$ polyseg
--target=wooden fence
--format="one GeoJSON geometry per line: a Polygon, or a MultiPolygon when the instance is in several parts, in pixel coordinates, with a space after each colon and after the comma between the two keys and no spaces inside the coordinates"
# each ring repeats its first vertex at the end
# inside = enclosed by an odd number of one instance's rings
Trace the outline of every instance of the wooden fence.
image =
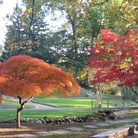
{"type": "MultiPolygon", "coordinates": [[[[100,108],[123,108],[131,104],[128,104],[130,103],[125,104],[125,100],[123,98],[122,101],[115,99],[106,99],[106,101],[105,99],[103,104],[102,102],[102,107],[100,108]]],[[[91,107],[92,109],[97,108],[98,108],[98,104],[95,100],[91,100],[91,107]]]]}

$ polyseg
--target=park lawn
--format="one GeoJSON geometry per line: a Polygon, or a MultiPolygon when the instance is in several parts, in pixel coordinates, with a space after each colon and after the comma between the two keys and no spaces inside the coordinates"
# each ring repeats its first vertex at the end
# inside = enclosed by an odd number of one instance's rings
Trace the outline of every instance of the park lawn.
{"type": "MultiPolygon", "coordinates": [[[[87,98],[34,98],[34,101],[41,103],[49,104],[51,105],[65,107],[71,107],[76,108],[74,107],[79,108],[90,108],[91,106],[91,99],[87,98]]],[[[96,103],[96,98],[95,101],[96,103]]]]}
{"type": "MultiPolygon", "coordinates": [[[[8,109],[13,108],[19,108],[20,106],[19,102],[8,99],[3,99],[2,103],[0,103],[0,108],[8,109]]],[[[26,105],[26,108],[34,108],[34,106],[29,104],[28,102],[26,105]]]]}
{"type": "Polygon", "coordinates": [[[0,106],[12,106],[19,107],[19,103],[18,102],[7,99],[3,99],[2,104],[1,102],[0,106]]]}
{"type": "Polygon", "coordinates": [[[128,114],[129,118],[133,119],[134,118],[138,118],[138,109],[132,109],[134,110],[130,110],[128,114]]]}
{"type": "MultiPolygon", "coordinates": [[[[21,113],[21,118],[41,119],[46,116],[49,117],[54,118],[66,116],[83,116],[93,113],[91,112],[96,112],[93,110],[34,110],[26,109],[26,110],[24,109],[21,113]]],[[[0,110],[0,121],[14,119],[16,118],[16,110],[0,110]]]]}
{"type": "MultiPolygon", "coordinates": [[[[97,99],[95,98],[49,98],[37,97],[39,98],[34,98],[35,103],[36,102],[48,104],[56,106],[77,108],[92,108],[92,107],[96,108],[97,106],[97,99]]],[[[112,98],[108,97],[110,98],[103,98],[102,105],[102,107],[112,107],[119,106],[124,102],[124,107],[125,106],[132,104],[132,102],[124,100],[126,101],[124,101],[121,98],[112,98]]]]}

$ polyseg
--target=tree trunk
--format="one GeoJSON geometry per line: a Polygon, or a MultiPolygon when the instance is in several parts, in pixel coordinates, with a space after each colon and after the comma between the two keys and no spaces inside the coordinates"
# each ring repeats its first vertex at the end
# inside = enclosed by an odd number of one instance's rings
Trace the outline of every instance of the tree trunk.
{"type": "Polygon", "coordinates": [[[20,108],[18,108],[17,111],[17,125],[16,123],[17,126],[15,127],[20,128],[21,127],[20,118],[20,114],[22,109],[20,108]]]}
{"type": "Polygon", "coordinates": [[[23,102],[22,103],[22,98],[18,96],[19,102],[20,106],[21,104],[20,108],[17,109],[17,116],[16,120],[17,118],[16,127],[19,128],[21,127],[20,118],[20,114],[21,112],[24,108],[25,103],[26,103],[32,100],[33,97],[32,97],[29,99],[23,102]]]}
{"type": "Polygon", "coordinates": [[[96,92],[97,96],[98,104],[98,108],[101,108],[102,106],[102,94],[100,92],[96,92]]]}
{"type": "Polygon", "coordinates": [[[100,86],[101,88],[100,84],[98,85],[97,83],[96,88],[96,93],[98,104],[98,108],[101,108],[102,106],[102,94],[100,90],[100,86]]]}

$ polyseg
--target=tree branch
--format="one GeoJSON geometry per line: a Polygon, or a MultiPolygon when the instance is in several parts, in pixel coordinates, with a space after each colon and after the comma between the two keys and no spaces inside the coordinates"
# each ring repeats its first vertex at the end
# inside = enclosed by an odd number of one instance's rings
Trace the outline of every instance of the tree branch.
{"type": "Polygon", "coordinates": [[[30,29],[31,31],[31,27],[33,23],[34,17],[34,6],[35,0],[33,0],[32,3],[32,13],[30,25],[30,29]]]}
{"type": "Polygon", "coordinates": [[[21,101],[22,100],[20,96],[17,96],[17,97],[19,100],[19,104],[22,104],[21,101]]]}
{"type": "Polygon", "coordinates": [[[30,102],[33,98],[32,96],[30,99],[29,97],[29,99],[24,101],[22,104],[23,105],[26,103],[30,102]]]}
{"type": "Polygon", "coordinates": [[[34,97],[29,98],[29,99],[22,102],[22,98],[19,96],[16,97],[20,100],[19,101],[20,105],[23,106],[25,105],[23,104],[30,102],[33,98],[34,97]]]}
{"type": "MultiPolygon", "coordinates": [[[[103,5],[105,3],[109,1],[110,0],[105,0],[105,1],[98,3],[92,2],[90,3],[94,5],[90,7],[93,7],[103,5]]],[[[86,1],[89,3],[89,0],[86,1]]]]}
{"type": "Polygon", "coordinates": [[[131,87],[130,88],[138,97],[138,93],[131,87]]]}

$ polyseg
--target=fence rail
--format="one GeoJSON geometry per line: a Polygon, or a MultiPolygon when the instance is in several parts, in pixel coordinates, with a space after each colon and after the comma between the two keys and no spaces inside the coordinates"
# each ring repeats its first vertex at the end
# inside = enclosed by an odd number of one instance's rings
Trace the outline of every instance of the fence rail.
{"type": "MultiPolygon", "coordinates": [[[[115,99],[107,99],[106,101],[105,99],[103,103],[102,101],[101,108],[123,108],[131,105],[128,103],[126,104],[124,99],[122,99],[122,101],[115,99]]],[[[91,100],[91,109],[93,109],[98,108],[98,104],[95,100],[91,100]]]]}

